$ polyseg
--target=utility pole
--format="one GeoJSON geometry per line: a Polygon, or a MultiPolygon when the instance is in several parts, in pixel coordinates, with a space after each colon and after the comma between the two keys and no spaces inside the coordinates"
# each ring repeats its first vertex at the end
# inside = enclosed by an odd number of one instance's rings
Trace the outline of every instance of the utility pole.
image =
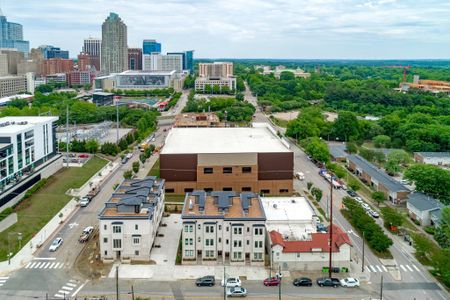
{"type": "Polygon", "coordinates": [[[278,287],[279,285],[279,300],[281,300],[281,286],[282,282],[281,269],[280,264],[279,266],[279,273],[278,271],[280,281],[278,287]]]}
{"type": "Polygon", "coordinates": [[[361,272],[364,272],[364,265],[365,253],[364,255],[365,249],[365,234],[363,230],[362,239],[362,263],[361,272]]]}
{"type": "Polygon", "coordinates": [[[223,268],[224,271],[223,275],[224,287],[224,291],[223,289],[224,295],[224,300],[228,299],[227,298],[226,291],[226,277],[225,268],[225,264],[224,266],[224,270],[223,268]]]}
{"type": "Polygon", "coordinates": [[[66,109],[66,166],[69,167],[69,142],[70,144],[69,137],[69,107],[67,104],[66,109]]]}
{"type": "Polygon", "coordinates": [[[332,255],[333,235],[333,175],[334,174],[330,173],[331,178],[330,179],[330,217],[329,236],[329,278],[333,277],[332,276],[332,255]]]}
{"type": "Polygon", "coordinates": [[[134,288],[132,284],[131,288],[132,300],[135,300],[134,293],[134,288]]]}
{"type": "Polygon", "coordinates": [[[380,300],[384,299],[383,298],[383,276],[381,276],[380,292],[380,300]]]}
{"type": "Polygon", "coordinates": [[[116,300],[119,300],[119,282],[118,277],[119,277],[118,273],[119,275],[119,269],[118,271],[119,267],[117,265],[116,267],[116,300]]]}

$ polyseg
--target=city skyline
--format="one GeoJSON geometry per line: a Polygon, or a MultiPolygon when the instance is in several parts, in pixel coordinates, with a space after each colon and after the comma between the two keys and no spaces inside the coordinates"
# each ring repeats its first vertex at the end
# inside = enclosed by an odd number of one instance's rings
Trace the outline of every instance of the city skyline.
{"type": "Polygon", "coordinates": [[[271,58],[331,58],[380,59],[449,58],[450,34],[450,21],[447,16],[450,10],[450,3],[435,0],[424,3],[409,1],[384,0],[354,1],[321,0],[312,2],[300,1],[264,1],[260,0],[215,2],[207,0],[188,1],[182,0],[154,3],[143,1],[126,2],[98,0],[73,3],[66,0],[57,2],[24,0],[20,2],[14,1],[3,1],[1,7],[5,15],[24,26],[24,38],[30,40],[32,48],[44,44],[50,44],[69,50],[72,58],[81,51],[84,37],[101,37],[101,24],[111,11],[117,13],[129,27],[128,47],[142,47],[142,39],[155,39],[163,43],[166,51],[181,49],[196,49],[196,57],[271,58]]]}

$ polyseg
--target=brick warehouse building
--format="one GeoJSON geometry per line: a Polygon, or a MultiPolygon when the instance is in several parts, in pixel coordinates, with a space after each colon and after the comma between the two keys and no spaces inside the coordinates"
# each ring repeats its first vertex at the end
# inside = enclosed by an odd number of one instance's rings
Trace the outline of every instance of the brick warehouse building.
{"type": "Polygon", "coordinates": [[[166,193],[182,194],[196,190],[218,191],[253,192],[274,195],[290,195],[293,191],[293,153],[289,148],[288,144],[277,136],[275,131],[267,125],[257,123],[251,128],[173,128],[168,135],[160,156],[160,176],[166,180],[166,193]]]}

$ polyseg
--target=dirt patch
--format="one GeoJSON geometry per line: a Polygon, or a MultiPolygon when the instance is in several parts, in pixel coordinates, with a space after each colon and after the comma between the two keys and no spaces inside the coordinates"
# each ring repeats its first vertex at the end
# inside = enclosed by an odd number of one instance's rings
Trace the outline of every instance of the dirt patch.
{"type": "Polygon", "coordinates": [[[75,262],[75,269],[78,273],[84,277],[92,280],[100,278],[108,275],[112,267],[112,263],[108,264],[103,263],[100,257],[99,249],[100,249],[98,242],[99,240],[99,234],[98,230],[95,230],[89,240],[85,244],[82,250],[78,256],[75,262]]]}
{"type": "Polygon", "coordinates": [[[273,116],[278,119],[288,121],[295,119],[298,116],[299,112],[298,110],[294,111],[282,112],[273,113],[273,116]]]}

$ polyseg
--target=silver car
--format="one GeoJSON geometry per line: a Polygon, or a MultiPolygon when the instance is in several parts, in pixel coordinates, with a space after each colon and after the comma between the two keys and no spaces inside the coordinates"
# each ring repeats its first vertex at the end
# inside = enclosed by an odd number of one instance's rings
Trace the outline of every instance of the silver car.
{"type": "Polygon", "coordinates": [[[247,295],[247,291],[245,288],[241,287],[233,287],[228,289],[227,288],[226,295],[229,297],[246,297],[247,295]]]}
{"type": "Polygon", "coordinates": [[[54,252],[62,245],[63,241],[64,240],[60,237],[57,237],[52,243],[49,248],[50,253],[51,252],[54,252]]]}

